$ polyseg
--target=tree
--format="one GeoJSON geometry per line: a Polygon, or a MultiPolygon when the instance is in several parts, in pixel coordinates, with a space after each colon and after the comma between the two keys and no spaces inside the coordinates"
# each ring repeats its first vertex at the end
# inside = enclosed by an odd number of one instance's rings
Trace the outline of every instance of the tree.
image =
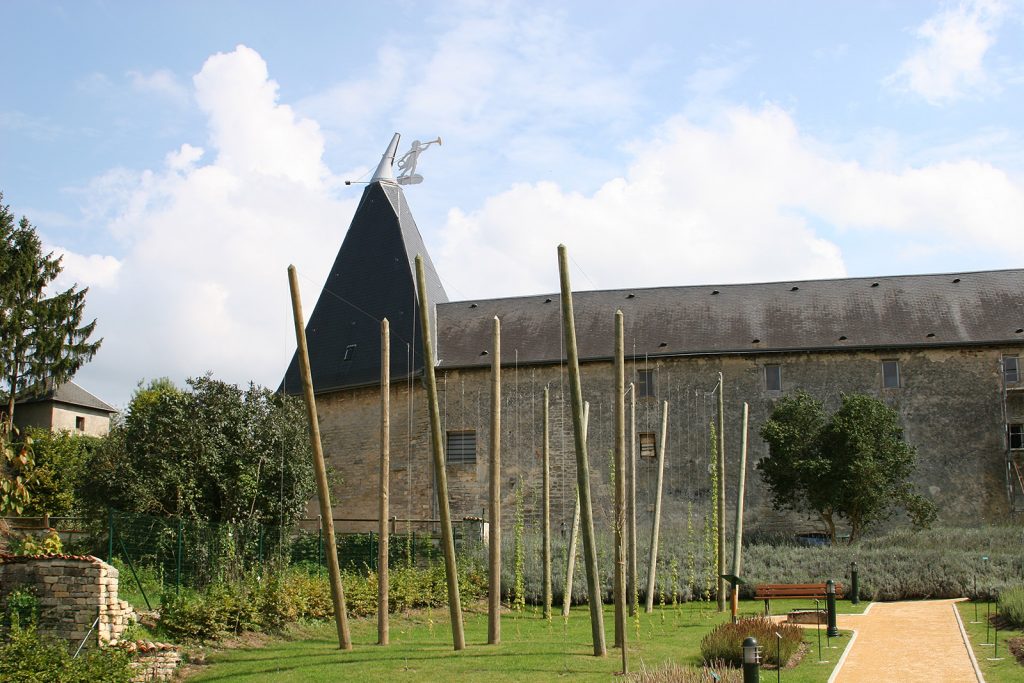
{"type": "Polygon", "coordinates": [[[804,392],[781,399],[760,433],[769,446],[769,455],[758,462],[757,467],[769,488],[775,508],[817,514],[821,518],[835,543],[837,522],[843,520],[850,526],[850,543],[873,524],[889,519],[897,510],[903,509],[916,527],[928,526],[936,516],[935,506],[914,491],[909,479],[915,468],[916,450],[904,440],[897,412],[877,399],[860,394],[843,395],[841,408],[829,418],[822,404],[804,392]]]}
{"type": "Polygon", "coordinates": [[[121,510],[160,515],[189,516],[212,522],[247,522],[288,525],[302,515],[313,492],[312,461],[302,401],[251,384],[246,390],[206,376],[188,380],[185,390],[162,378],[136,390],[123,418],[116,419],[105,442],[94,457],[89,476],[89,506],[98,511],[113,507],[121,510]]]}
{"type": "Polygon", "coordinates": [[[87,288],[78,290],[76,286],[54,293],[47,290],[62,270],[61,257],[43,253],[42,244],[34,228],[24,216],[15,225],[15,219],[0,192],[0,388],[6,388],[7,407],[5,419],[9,429],[12,425],[16,398],[25,395],[38,395],[72,377],[82,365],[93,357],[103,340],[89,341],[97,321],[82,324],[87,288]]]}
{"type": "Polygon", "coordinates": [[[103,438],[78,434],[65,430],[54,432],[45,429],[31,428],[25,435],[30,442],[34,460],[34,481],[31,487],[31,499],[24,512],[30,515],[72,516],[82,512],[82,491],[86,473],[91,466],[95,454],[103,444],[103,438]]]}

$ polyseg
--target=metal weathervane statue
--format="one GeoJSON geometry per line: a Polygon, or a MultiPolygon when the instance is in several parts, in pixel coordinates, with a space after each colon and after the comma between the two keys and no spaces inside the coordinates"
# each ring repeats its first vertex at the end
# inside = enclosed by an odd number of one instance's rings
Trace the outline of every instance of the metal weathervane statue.
{"type": "Polygon", "coordinates": [[[421,143],[418,139],[412,142],[410,150],[403,155],[396,163],[397,167],[401,171],[396,178],[396,182],[401,185],[407,185],[418,184],[423,181],[423,177],[416,173],[416,169],[419,156],[431,145],[436,143],[439,147],[442,143],[441,137],[426,143],[421,143]]]}

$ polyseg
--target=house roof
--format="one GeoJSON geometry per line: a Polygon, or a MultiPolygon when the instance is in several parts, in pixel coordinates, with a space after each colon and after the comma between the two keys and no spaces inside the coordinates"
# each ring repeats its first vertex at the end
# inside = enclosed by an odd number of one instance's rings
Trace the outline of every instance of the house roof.
{"type": "MultiPolygon", "coordinates": [[[[610,358],[613,351],[613,319],[616,308],[624,311],[626,355],[651,356],[735,354],[793,351],[992,344],[1024,344],[1024,269],[994,271],[705,286],[667,287],[575,292],[573,301],[580,360],[610,358]]],[[[562,355],[560,296],[554,293],[533,296],[445,303],[438,306],[438,352],[440,368],[487,366],[491,361],[482,352],[491,348],[492,318],[500,317],[502,325],[502,357],[506,362],[531,363],[558,362],[562,355]]]]}
{"type": "MultiPolygon", "coordinates": [[[[447,296],[424,244],[401,188],[394,180],[385,179],[368,183],[306,328],[306,333],[314,391],[321,392],[342,388],[380,383],[380,320],[388,317],[391,331],[391,375],[396,380],[418,372],[423,369],[422,338],[415,281],[414,258],[423,255],[432,326],[436,325],[434,304],[448,301],[447,296]]],[[[279,390],[293,394],[301,392],[301,382],[295,353],[279,390]]]]}
{"type": "Polygon", "coordinates": [[[89,408],[112,413],[117,412],[117,410],[74,382],[70,380],[37,396],[29,398],[18,400],[16,405],[22,405],[49,401],[62,403],[74,406],[89,408]]]}

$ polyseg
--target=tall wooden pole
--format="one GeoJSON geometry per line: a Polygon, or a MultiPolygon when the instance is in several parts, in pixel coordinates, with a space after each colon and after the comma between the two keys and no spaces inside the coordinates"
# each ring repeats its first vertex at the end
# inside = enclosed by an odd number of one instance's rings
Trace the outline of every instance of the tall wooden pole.
{"type": "MultiPolygon", "coordinates": [[[[567,617],[570,612],[574,580],[574,570],[580,523],[580,502],[578,489],[575,496],[575,503],[567,554],[567,562],[563,603],[562,616],[567,617]]],[[[587,439],[590,402],[585,402],[583,420],[584,438],[587,439]]]]}
{"type": "Polygon", "coordinates": [[[588,598],[591,617],[594,656],[606,656],[606,651],[603,618],[603,607],[598,569],[596,544],[593,521],[587,445],[583,424],[583,407],[582,390],[574,320],[572,295],[569,275],[567,250],[565,245],[558,245],[558,256],[563,324],[567,353],[573,417],[574,441],[577,463],[577,480],[581,511],[581,522],[584,546],[584,560],[588,585],[588,598]]]}
{"type": "Polygon", "coordinates": [[[390,336],[388,318],[381,320],[381,411],[380,434],[380,493],[378,517],[379,526],[378,563],[378,645],[389,645],[389,521],[390,515],[389,502],[390,442],[390,336]]]}
{"type": "Polygon", "coordinates": [[[496,316],[493,321],[491,394],[489,512],[490,526],[489,537],[488,616],[488,644],[499,644],[501,640],[501,465],[500,440],[501,424],[501,386],[500,321],[496,316]]]}
{"type": "Polygon", "coordinates": [[[725,514],[726,506],[725,497],[726,491],[724,421],[724,386],[723,375],[720,371],[719,376],[718,399],[718,501],[718,530],[718,546],[717,567],[718,571],[717,592],[717,604],[719,612],[724,612],[726,607],[725,596],[725,580],[722,576],[726,573],[725,564],[725,544],[726,540],[725,531],[725,514]]]}
{"type": "Polygon", "coordinates": [[[352,650],[347,617],[345,600],[337,554],[332,511],[312,382],[306,338],[304,329],[302,307],[295,265],[289,265],[288,272],[300,371],[310,430],[310,439],[313,452],[313,461],[321,516],[326,534],[328,563],[332,594],[332,598],[340,650],[352,650]]]}
{"type": "Polygon", "coordinates": [[[637,608],[637,537],[636,504],[636,389],[635,383],[630,383],[627,392],[630,396],[630,427],[629,431],[627,507],[626,513],[627,519],[627,575],[626,582],[628,607],[630,616],[634,616],[637,608]]]}
{"type": "MultiPolygon", "coordinates": [[[[740,464],[737,485],[737,500],[734,539],[733,566],[731,573],[739,578],[742,566],[742,544],[746,464],[747,456],[748,426],[748,404],[743,402],[740,464]]],[[[739,586],[733,586],[731,599],[732,619],[734,623],[738,617],[739,586]]]]}
{"type": "Polygon", "coordinates": [[[426,290],[426,282],[422,255],[417,255],[415,260],[419,301],[419,307],[428,403],[431,426],[431,438],[439,514],[441,522],[442,542],[445,563],[450,617],[454,647],[457,651],[465,648],[465,641],[454,544],[452,530],[441,425],[434,366],[429,306],[426,290]]]}
{"type": "Polygon", "coordinates": [[[653,611],[653,605],[655,589],[660,527],[663,488],[665,455],[667,446],[668,422],[668,401],[663,401],[662,408],[662,421],[660,439],[658,445],[658,457],[655,504],[652,525],[648,565],[647,588],[645,596],[645,612],[649,613],[653,611]]]}
{"type": "Polygon", "coordinates": [[[615,605],[615,646],[622,649],[623,675],[627,672],[626,614],[626,533],[626,444],[624,363],[624,322],[621,310],[616,310],[615,317],[614,394],[615,400],[614,429],[615,448],[614,450],[615,460],[614,472],[615,484],[614,535],[615,546],[614,551],[615,568],[614,583],[615,605]]]}
{"type": "Polygon", "coordinates": [[[543,580],[543,615],[545,619],[551,619],[552,595],[551,521],[550,516],[550,438],[549,415],[549,388],[545,386],[544,391],[543,416],[543,443],[542,447],[543,483],[543,580]]]}

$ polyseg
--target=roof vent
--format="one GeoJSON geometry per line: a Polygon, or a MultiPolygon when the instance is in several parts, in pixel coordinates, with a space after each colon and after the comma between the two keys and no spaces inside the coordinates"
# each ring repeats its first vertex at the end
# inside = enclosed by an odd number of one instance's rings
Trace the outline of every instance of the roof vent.
{"type": "Polygon", "coordinates": [[[345,353],[344,351],[343,361],[349,361],[353,358],[357,345],[355,344],[351,344],[346,346],[345,353]]]}
{"type": "Polygon", "coordinates": [[[797,286],[793,286],[790,291],[798,291],[799,289],[799,287],[797,286]]]}
{"type": "Polygon", "coordinates": [[[482,352],[481,350],[480,356],[485,356],[489,355],[489,352],[487,350],[483,350],[482,352]]]}
{"type": "Polygon", "coordinates": [[[718,295],[720,293],[719,290],[714,290],[710,293],[713,295],[718,295]]]}
{"type": "Polygon", "coordinates": [[[847,340],[847,336],[843,335],[842,334],[839,338],[839,341],[845,341],[847,340]]]}
{"type": "Polygon", "coordinates": [[[935,337],[935,333],[929,333],[925,336],[928,338],[933,338],[935,337]]]}
{"type": "Polygon", "coordinates": [[[875,282],[871,284],[871,287],[878,287],[879,285],[879,283],[877,282],[875,282]]]}
{"type": "Polygon", "coordinates": [[[552,299],[550,298],[546,298],[544,302],[545,304],[553,302],[552,301],[552,299]]]}
{"type": "Polygon", "coordinates": [[[960,278],[956,278],[951,281],[954,283],[960,283],[961,281],[961,279],[960,278]]]}
{"type": "Polygon", "coordinates": [[[751,342],[755,344],[760,343],[760,339],[758,338],[754,338],[751,342]]]}
{"type": "Polygon", "coordinates": [[[473,303],[468,307],[473,308],[477,308],[479,304],[473,303]]]}
{"type": "Polygon", "coordinates": [[[659,348],[663,348],[667,347],[667,343],[666,342],[662,342],[659,344],[659,348]]]}
{"type": "Polygon", "coordinates": [[[629,293],[626,298],[628,299],[632,299],[635,298],[635,294],[631,293],[629,293]]]}

